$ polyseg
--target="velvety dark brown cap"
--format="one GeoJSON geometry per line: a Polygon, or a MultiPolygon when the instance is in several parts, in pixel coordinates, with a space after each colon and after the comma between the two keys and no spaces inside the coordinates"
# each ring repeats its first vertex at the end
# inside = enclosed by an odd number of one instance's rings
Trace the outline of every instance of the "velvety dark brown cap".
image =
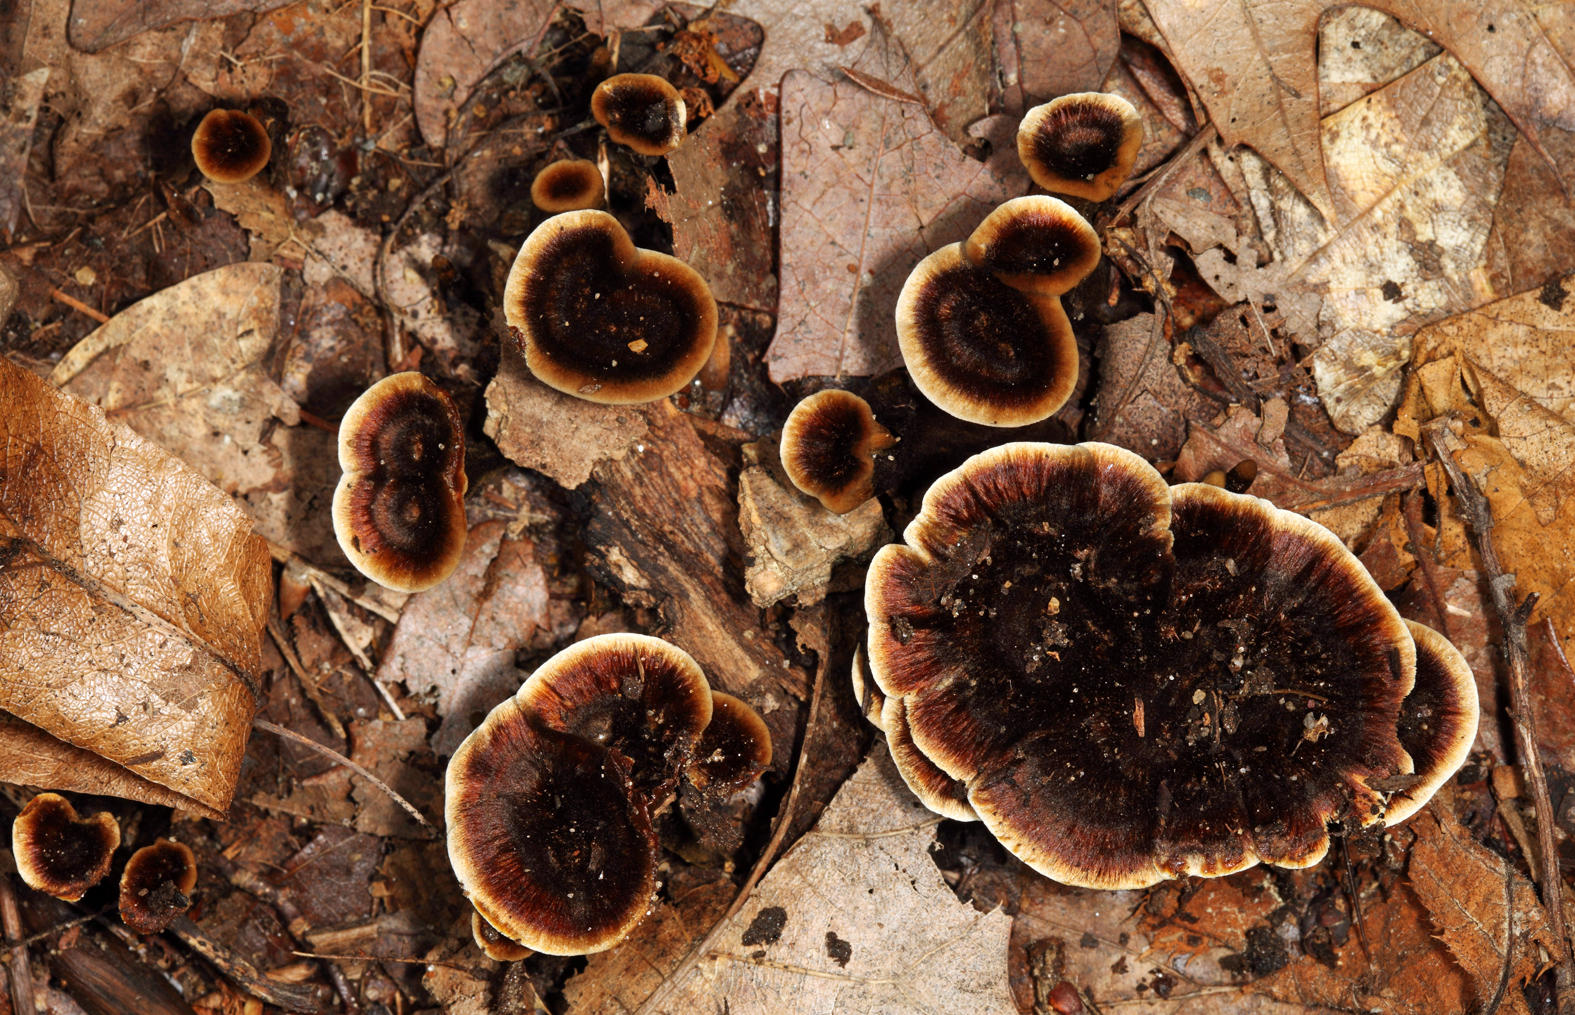
{"type": "Polygon", "coordinates": [[[407,371],[377,381],[352,404],[340,424],[338,448],[342,475],[333,499],[333,523],[340,546],[359,571],[385,587],[410,592],[425,590],[447,578],[458,564],[466,538],[464,451],[464,434],[458,412],[449,396],[421,374],[407,371]]]}
{"type": "Polygon", "coordinates": [[[510,962],[523,960],[533,954],[531,950],[505,936],[490,924],[479,911],[472,908],[472,931],[473,939],[479,948],[491,959],[502,962],[510,962]]]}
{"type": "Polygon", "coordinates": [[[15,820],[12,830],[12,849],[19,874],[30,887],[68,902],[74,902],[106,876],[110,868],[113,854],[120,842],[120,829],[112,814],[101,812],[80,820],[73,805],[60,794],[44,792],[31,799],[15,820]]]}
{"type": "Polygon", "coordinates": [[[964,258],[961,244],[950,244],[929,255],[912,270],[899,296],[896,312],[899,347],[910,376],[921,392],[939,408],[960,419],[992,426],[1022,426],[1045,419],[1061,407],[1071,395],[1077,379],[1078,355],[1072,328],[1059,300],[1014,289],[964,258]]]}
{"type": "Polygon", "coordinates": [[[1073,288],[1095,268],[1101,255],[1100,241],[1093,227],[1071,206],[1046,194],[1014,198],[997,207],[976,227],[965,242],[963,251],[970,262],[993,273],[998,279],[1015,288],[1046,296],[1059,296],[1073,288]]]}
{"type": "Polygon", "coordinates": [[[646,402],[671,395],[687,386],[709,359],[717,337],[717,307],[706,282],[698,273],[675,257],[635,247],[618,220],[602,211],[586,210],[555,215],[538,226],[524,242],[512,266],[504,294],[506,320],[532,374],[552,388],[591,401],[618,404],[646,402]]]}
{"type": "Polygon", "coordinates": [[[717,795],[733,793],[752,784],[772,761],[772,743],[769,729],[758,713],[742,699],[725,692],[712,691],[712,716],[693,751],[685,772],[686,779],[698,790],[717,795]]]}
{"type": "Polygon", "coordinates": [[[1400,706],[1399,740],[1412,759],[1414,783],[1390,796],[1385,814],[1385,823],[1392,826],[1415,814],[1461,768],[1469,754],[1477,732],[1480,712],[1476,683],[1471,669],[1459,650],[1436,630],[1411,621],[1405,621],[1418,649],[1415,684],[1400,706]]]}
{"type": "Polygon", "coordinates": [[[534,204],[543,211],[553,213],[599,208],[605,200],[605,184],[596,163],[582,159],[566,159],[553,162],[544,167],[533,180],[530,193],[534,204]]]}
{"type": "Polygon", "coordinates": [[[197,880],[197,868],[195,856],[189,847],[177,841],[161,838],[154,843],[138,849],[127,862],[120,879],[119,910],[123,923],[138,934],[152,934],[162,932],[177,917],[188,910],[191,904],[191,895],[197,880]]]}
{"type": "Polygon", "coordinates": [[[1048,190],[1096,201],[1106,201],[1130,175],[1143,139],[1142,121],[1134,107],[1122,97],[1109,93],[1086,92],[1064,95],[1028,111],[1023,120],[1017,138],[1019,155],[1034,182],[1048,190]]]}
{"type": "Polygon", "coordinates": [[[784,426],[781,441],[781,460],[787,476],[799,490],[819,500],[826,509],[841,514],[852,511],[875,495],[872,483],[875,453],[896,443],[889,432],[879,424],[866,400],[846,390],[827,389],[804,398],[794,407],[784,426]]]}
{"type": "Polygon", "coordinates": [[[271,142],[267,131],[258,119],[245,111],[214,109],[204,116],[193,135],[191,145],[193,158],[199,170],[209,179],[223,183],[243,182],[255,175],[267,164],[271,156],[271,142]]]}
{"type": "Polygon", "coordinates": [[[677,89],[662,77],[648,74],[627,73],[615,75],[601,82],[593,92],[591,106],[593,116],[607,131],[612,140],[644,155],[661,156],[674,150],[684,141],[687,118],[685,103],[677,89]]]}

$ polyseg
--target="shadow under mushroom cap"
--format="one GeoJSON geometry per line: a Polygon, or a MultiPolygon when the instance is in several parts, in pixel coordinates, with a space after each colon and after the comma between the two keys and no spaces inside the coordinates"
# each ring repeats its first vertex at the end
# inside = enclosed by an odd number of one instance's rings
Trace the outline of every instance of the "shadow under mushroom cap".
{"type": "Polygon", "coordinates": [[[1330,820],[1383,821],[1384,796],[1370,784],[1412,771],[1397,732],[1400,707],[1414,680],[1417,650],[1405,625],[1357,560],[1324,528],[1260,500],[1193,483],[1171,489],[1142,458],[1110,445],[1009,444],[976,456],[934,484],[901,543],[883,548],[871,566],[866,588],[870,669],[884,694],[901,698],[915,748],[968,790],[968,801],[996,837],[1021,859],[1058,882],[1129,889],[1186,874],[1221,875],[1262,862],[1305,867],[1323,858],[1330,820]]]}

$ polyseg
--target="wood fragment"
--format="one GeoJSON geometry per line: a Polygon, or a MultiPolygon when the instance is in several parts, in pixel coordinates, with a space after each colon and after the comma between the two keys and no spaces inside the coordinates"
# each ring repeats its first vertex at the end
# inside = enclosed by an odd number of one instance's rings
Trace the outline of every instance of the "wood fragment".
{"type": "Polygon", "coordinates": [[[326,1013],[331,1010],[321,992],[327,989],[308,983],[287,983],[265,976],[249,961],[207,937],[189,917],[182,916],[171,925],[170,932],[204,958],[234,984],[253,997],[291,1012],[326,1013]]]}
{"type": "MultiPolygon", "coordinates": [[[[14,1013],[32,1013],[36,1010],[32,977],[26,947],[11,948],[8,958],[9,988],[11,1008],[14,1013]]],[[[21,942],[23,938],[23,927],[9,871],[0,870],[0,922],[6,942],[21,942]]],[[[12,865],[7,862],[3,867],[8,868],[12,865]]]]}
{"type": "Polygon", "coordinates": [[[50,291],[51,298],[93,319],[101,324],[107,323],[111,318],[95,308],[68,294],[57,288],[50,291]]]}

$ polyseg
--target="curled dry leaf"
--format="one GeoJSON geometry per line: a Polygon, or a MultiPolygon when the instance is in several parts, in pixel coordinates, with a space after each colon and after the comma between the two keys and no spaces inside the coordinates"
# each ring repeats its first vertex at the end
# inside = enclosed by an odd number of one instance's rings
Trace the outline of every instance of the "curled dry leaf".
{"type": "Polygon", "coordinates": [[[1059,95],[1100,90],[1116,59],[1121,44],[1116,5],[1106,0],[997,0],[993,12],[995,53],[1004,87],[1004,104],[1007,111],[1016,114],[1059,95]]]}
{"type": "Polygon", "coordinates": [[[189,468],[94,407],[61,393],[19,367],[0,363],[0,520],[0,708],[55,740],[0,722],[0,772],[54,788],[105,793],[101,764],[75,764],[88,751],[125,771],[109,788],[135,799],[169,804],[172,793],[201,813],[218,816],[229,804],[256,705],[253,692],[270,592],[270,554],[243,511],[189,468]]]}

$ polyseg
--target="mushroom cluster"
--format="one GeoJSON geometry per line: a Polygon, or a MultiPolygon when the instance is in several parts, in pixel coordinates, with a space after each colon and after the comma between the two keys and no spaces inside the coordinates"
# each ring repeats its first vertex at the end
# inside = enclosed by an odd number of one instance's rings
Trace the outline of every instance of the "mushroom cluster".
{"type": "Polygon", "coordinates": [[[903,777],[928,806],[947,817],[978,818],[1013,854],[1057,882],[1097,888],[1138,888],[1183,875],[1222,876],[1263,862],[1285,867],[1311,866],[1325,855],[1329,823],[1393,824],[1415,812],[1462,763],[1476,732],[1477,702],[1472,674],[1457,649],[1428,628],[1404,622],[1356,558],[1326,528],[1257,498],[1198,483],[1170,487],[1144,459],[1114,446],[1015,443],[979,454],[933,484],[903,540],[878,552],[866,578],[867,672],[856,668],[855,685],[866,712],[884,729],[903,777]]]}
{"type": "Polygon", "coordinates": [[[685,651],[655,637],[609,633],[574,644],[542,664],[511,698],[498,705],[456,751],[447,768],[445,805],[450,863],[480,917],[503,937],[535,951],[569,956],[608,949],[621,940],[643,919],[655,890],[659,852],[653,819],[671,802],[681,777],[701,792],[727,795],[753,781],[770,761],[772,745],[764,723],[742,700],[712,691],[699,665],[685,651]]]}

